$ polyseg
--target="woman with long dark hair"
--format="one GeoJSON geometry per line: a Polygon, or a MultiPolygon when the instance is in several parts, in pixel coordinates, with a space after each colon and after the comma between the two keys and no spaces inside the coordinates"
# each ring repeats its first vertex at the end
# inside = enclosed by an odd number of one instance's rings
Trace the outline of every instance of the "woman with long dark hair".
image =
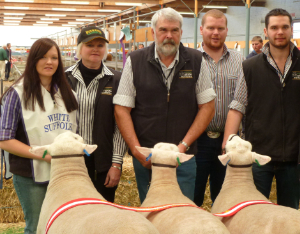
{"type": "Polygon", "coordinates": [[[50,39],[43,38],[36,41],[31,48],[24,73],[4,94],[1,98],[1,102],[3,106],[3,111],[0,122],[0,148],[9,152],[9,162],[10,172],[13,173],[13,182],[25,216],[26,226],[24,230],[24,234],[29,234],[36,233],[40,210],[44,199],[50,175],[50,168],[51,156],[45,153],[44,157],[39,157],[30,153],[29,150],[32,146],[44,145],[52,143],[54,138],[61,133],[68,131],[76,132],[77,127],[76,116],[78,105],[75,95],[72,91],[67,81],[63,70],[63,66],[59,49],[56,43],[50,39]]]}

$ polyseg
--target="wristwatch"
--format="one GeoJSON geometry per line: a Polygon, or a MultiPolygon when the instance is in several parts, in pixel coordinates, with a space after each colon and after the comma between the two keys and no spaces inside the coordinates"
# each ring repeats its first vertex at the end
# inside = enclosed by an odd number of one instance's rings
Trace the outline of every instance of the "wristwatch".
{"type": "Polygon", "coordinates": [[[190,148],[186,142],[182,141],[180,141],[179,144],[181,144],[185,146],[186,147],[186,151],[188,151],[190,148]]]}
{"type": "Polygon", "coordinates": [[[116,169],[122,170],[122,168],[118,166],[113,165],[110,167],[118,168],[116,169]]]}

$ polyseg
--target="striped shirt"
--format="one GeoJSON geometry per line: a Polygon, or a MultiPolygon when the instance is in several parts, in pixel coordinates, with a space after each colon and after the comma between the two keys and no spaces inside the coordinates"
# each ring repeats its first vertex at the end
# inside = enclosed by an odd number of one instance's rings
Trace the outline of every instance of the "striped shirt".
{"type": "MultiPolygon", "coordinates": [[[[248,104],[247,96],[248,96],[247,90],[247,86],[244,74],[242,69],[242,71],[239,76],[236,91],[234,95],[234,99],[231,103],[229,107],[231,108],[229,109],[234,109],[242,113],[243,114],[245,114],[247,104],[248,104]]],[[[271,55],[270,52],[269,42],[268,42],[263,46],[262,50],[262,54],[263,53],[266,55],[267,59],[271,66],[275,68],[276,71],[281,82],[282,84],[292,64],[292,53],[295,46],[291,41],[290,44],[290,53],[286,61],[285,65],[284,74],[281,73],[271,55]]]]}
{"type": "MultiPolygon", "coordinates": [[[[93,129],[94,117],[95,101],[99,84],[99,80],[106,75],[113,76],[113,74],[103,63],[103,68],[101,73],[96,76],[89,84],[87,88],[86,86],[81,73],[79,69],[79,60],[77,63],[66,70],[66,72],[71,71],[73,76],[78,80],[75,92],[77,93],[79,101],[79,126],[78,124],[79,135],[81,135],[87,144],[93,144],[93,139],[92,135],[93,129]]],[[[123,156],[126,152],[127,148],[126,144],[122,137],[117,125],[115,125],[115,129],[113,137],[113,157],[112,162],[122,164],[123,162],[123,156]]]]}
{"type": "MultiPolygon", "coordinates": [[[[136,89],[135,89],[133,81],[133,76],[131,60],[129,56],[126,62],[122,75],[117,93],[113,99],[113,103],[119,105],[134,108],[135,106],[136,89]]],[[[210,79],[210,75],[204,60],[202,60],[199,76],[196,87],[196,95],[198,104],[204,104],[213,100],[216,95],[212,87],[212,84],[210,79]]],[[[164,79],[164,83],[166,83],[165,77],[166,79],[168,76],[167,82],[167,86],[169,90],[173,79],[176,67],[178,63],[179,59],[179,50],[178,50],[174,59],[172,63],[167,67],[161,61],[157,52],[156,47],[155,48],[155,58],[161,66],[164,75],[165,76],[161,78],[164,79]]]]}
{"type": "Polygon", "coordinates": [[[205,52],[205,46],[198,49],[203,53],[203,57],[209,70],[215,92],[216,92],[217,96],[215,100],[215,114],[212,120],[206,130],[207,131],[220,132],[224,132],[227,115],[229,109],[229,105],[233,99],[237,80],[238,76],[242,71],[242,63],[244,59],[241,54],[233,50],[229,50],[225,44],[224,45],[223,54],[217,63],[205,52]]]}

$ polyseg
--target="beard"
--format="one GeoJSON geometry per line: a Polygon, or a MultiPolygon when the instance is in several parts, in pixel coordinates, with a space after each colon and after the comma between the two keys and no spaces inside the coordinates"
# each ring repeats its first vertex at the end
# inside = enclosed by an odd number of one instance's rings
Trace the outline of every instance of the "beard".
{"type": "Polygon", "coordinates": [[[290,42],[291,41],[287,40],[286,41],[279,44],[276,44],[275,40],[274,40],[270,38],[269,39],[269,43],[274,47],[278,49],[283,49],[289,46],[290,42]]]}
{"type": "Polygon", "coordinates": [[[165,39],[162,43],[158,43],[158,42],[155,38],[155,43],[157,47],[158,52],[159,52],[165,56],[170,56],[176,54],[177,50],[178,52],[179,45],[178,43],[177,45],[173,39],[165,39]]]}
{"type": "Polygon", "coordinates": [[[212,50],[218,50],[223,48],[224,46],[224,41],[219,40],[219,42],[217,43],[212,43],[210,39],[207,39],[203,38],[204,45],[211,49],[212,50]]]}

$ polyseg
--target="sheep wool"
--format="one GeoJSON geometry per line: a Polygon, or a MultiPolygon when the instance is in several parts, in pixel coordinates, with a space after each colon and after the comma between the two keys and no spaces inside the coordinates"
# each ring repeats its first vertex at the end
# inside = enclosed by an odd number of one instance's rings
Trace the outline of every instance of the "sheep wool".
{"type": "MultiPolygon", "coordinates": [[[[69,132],[58,135],[52,144],[39,147],[33,147],[31,150],[32,153],[42,156],[45,150],[52,156],[50,181],[41,211],[38,225],[37,234],[44,234],[48,220],[57,208],[69,201],[82,198],[93,198],[105,200],[97,191],[94,187],[88,175],[83,157],[71,157],[83,153],[84,148],[90,155],[97,147],[97,145],[88,145],[83,143],[83,139],[79,135],[69,132]],[[55,158],[55,155],[66,155],[70,157],[59,158],[55,158]]],[[[106,234],[135,234],[139,233],[152,234],[158,234],[156,228],[146,219],[138,213],[126,210],[121,210],[115,207],[99,204],[89,204],[87,205],[77,206],[62,213],[53,223],[49,229],[48,234],[106,234]]]]}
{"type": "MultiPolygon", "coordinates": [[[[267,156],[260,155],[251,151],[252,147],[250,143],[241,139],[238,135],[230,135],[226,144],[226,154],[218,157],[224,166],[228,163],[225,179],[221,190],[215,201],[211,211],[213,213],[219,213],[225,211],[239,203],[254,200],[261,200],[270,201],[265,197],[256,189],[253,179],[252,170],[252,164],[255,162],[263,165],[269,162],[271,158],[267,156]],[[250,165],[247,167],[234,167],[237,165],[250,165]]],[[[233,216],[229,217],[220,218],[229,230],[231,234],[251,234],[255,233],[266,234],[300,234],[300,212],[294,209],[287,207],[271,204],[256,204],[244,208],[233,216]]]]}
{"type": "MultiPolygon", "coordinates": [[[[176,168],[178,161],[182,163],[194,156],[181,153],[180,154],[177,145],[166,143],[157,143],[153,149],[139,147],[135,147],[146,157],[152,152],[151,160],[152,162],[152,176],[151,185],[145,200],[141,206],[144,207],[156,206],[168,204],[188,203],[197,206],[190,199],[183,195],[178,184],[176,174],[176,168]],[[165,167],[161,165],[166,165],[171,167],[165,167]]],[[[229,234],[227,228],[216,217],[204,210],[194,207],[177,207],[157,212],[149,213],[143,213],[144,216],[151,221],[154,226],[158,229],[161,234],[200,234],[229,234]]]]}

